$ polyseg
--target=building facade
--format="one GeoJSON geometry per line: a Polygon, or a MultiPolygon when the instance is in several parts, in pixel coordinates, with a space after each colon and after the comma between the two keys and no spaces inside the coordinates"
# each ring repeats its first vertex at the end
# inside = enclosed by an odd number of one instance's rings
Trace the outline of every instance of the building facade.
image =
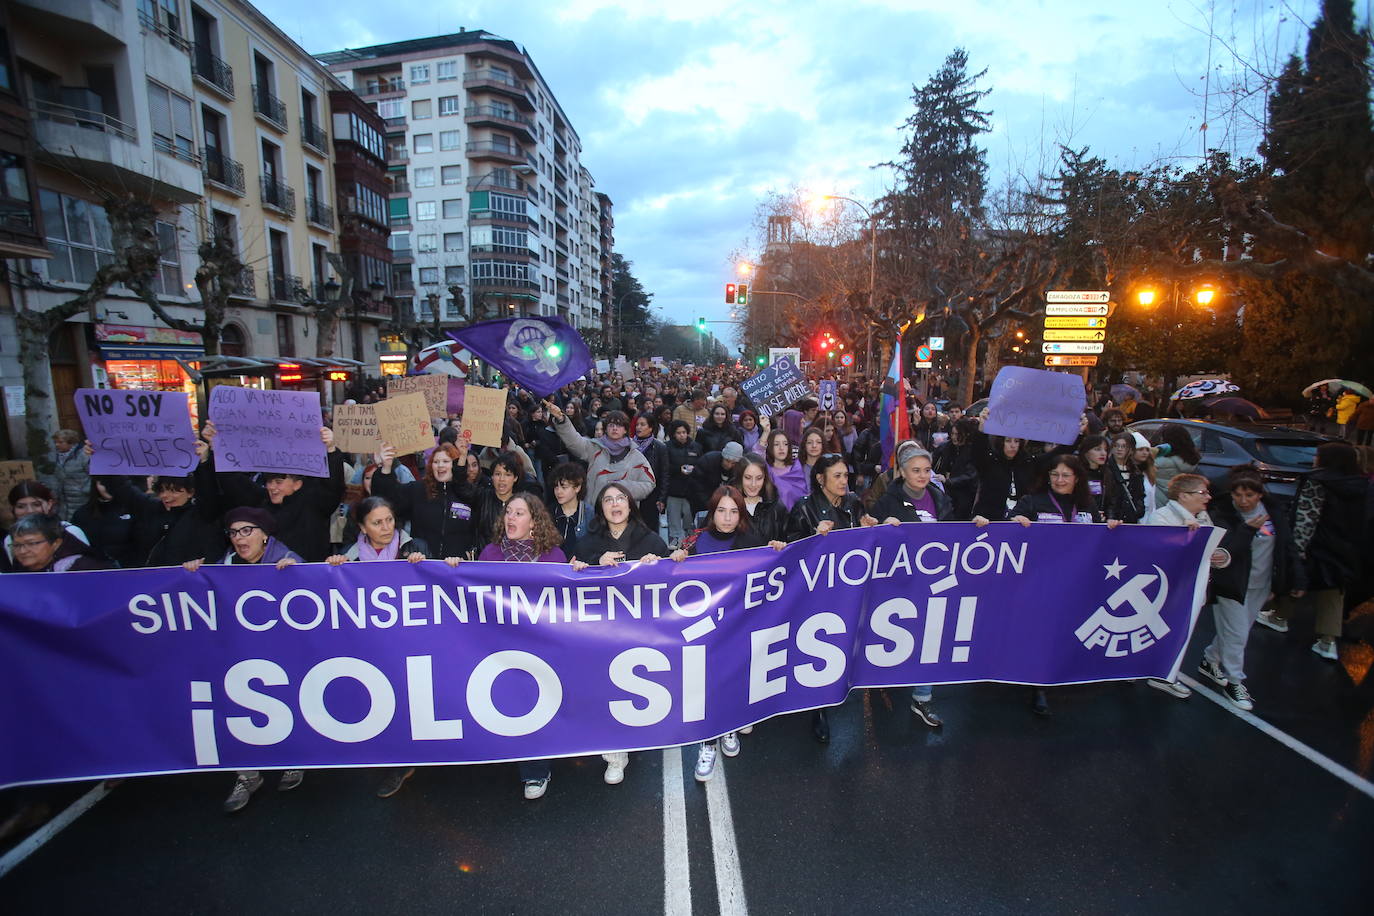
{"type": "MultiPolygon", "coordinates": [[[[373,237],[354,236],[365,301],[344,308],[336,341],[322,340],[314,315],[340,288],[329,255],[341,253],[341,202],[356,198],[339,194],[335,149],[330,142],[332,93],[343,89],[327,70],[248,3],[231,0],[17,0],[9,6],[7,38],[15,70],[9,77],[30,118],[39,222],[49,257],[7,261],[0,339],[14,339],[13,309],[47,309],[87,289],[99,266],[115,257],[102,201],[110,193],[145,199],[156,208],[161,258],[156,297],[171,317],[199,323],[205,312],[196,278],[209,242],[221,242],[242,262],[221,330],[221,353],[266,365],[300,359],[307,368],[298,384],[315,384],[327,368],[376,374],[380,323],[386,320],[385,288],[389,277],[382,212],[374,213],[373,237]],[[359,353],[362,368],[341,363],[330,354],[359,353]]],[[[75,427],[70,391],[89,385],[195,391],[187,363],[204,367],[201,338],[168,329],[145,302],[119,286],[55,332],[49,351],[58,423],[75,427]]],[[[0,347],[0,379],[6,387],[22,384],[13,348],[0,347]]],[[[244,384],[276,384],[272,371],[262,371],[244,384]]],[[[17,405],[6,398],[12,443],[17,405]]]]}
{"type": "Polygon", "coordinates": [[[329,53],[318,58],[385,120],[387,165],[393,180],[388,205],[393,260],[391,282],[398,306],[438,332],[445,324],[508,315],[558,315],[590,333],[602,328],[607,287],[603,281],[601,213],[590,172],[581,165],[581,141],[530,56],[516,44],[479,30],[329,53]]]}

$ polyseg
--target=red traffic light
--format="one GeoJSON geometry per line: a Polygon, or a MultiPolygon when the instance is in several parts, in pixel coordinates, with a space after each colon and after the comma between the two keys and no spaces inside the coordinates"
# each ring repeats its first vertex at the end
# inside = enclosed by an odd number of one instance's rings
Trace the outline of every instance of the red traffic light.
{"type": "Polygon", "coordinates": [[[725,302],[728,304],[734,304],[736,300],[736,285],[733,283],[727,283],[725,286],[725,302]]]}

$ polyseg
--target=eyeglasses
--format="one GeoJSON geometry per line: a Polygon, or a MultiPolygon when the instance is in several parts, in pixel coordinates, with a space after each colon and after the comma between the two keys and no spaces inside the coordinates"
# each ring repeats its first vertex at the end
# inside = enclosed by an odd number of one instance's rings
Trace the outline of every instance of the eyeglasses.
{"type": "Polygon", "coordinates": [[[225,534],[231,538],[241,538],[250,536],[254,532],[261,530],[259,526],[246,525],[235,528],[226,529],[225,534]]]}
{"type": "Polygon", "coordinates": [[[841,458],[844,456],[839,453],[824,453],[819,457],[824,458],[841,458]]]}
{"type": "Polygon", "coordinates": [[[618,493],[614,493],[603,496],[601,502],[604,504],[627,503],[629,502],[628,497],[623,494],[618,493]]]}
{"type": "Polygon", "coordinates": [[[1072,480],[1076,479],[1076,475],[1071,472],[1069,473],[1052,473],[1048,475],[1049,479],[1056,480],[1072,480]]]}
{"type": "Polygon", "coordinates": [[[1181,491],[1182,494],[1187,495],[1210,495],[1208,490],[1200,490],[1196,491],[1181,491]]]}
{"type": "Polygon", "coordinates": [[[11,549],[16,553],[25,551],[36,550],[50,543],[47,539],[38,539],[40,540],[18,541],[11,541],[11,549]]]}

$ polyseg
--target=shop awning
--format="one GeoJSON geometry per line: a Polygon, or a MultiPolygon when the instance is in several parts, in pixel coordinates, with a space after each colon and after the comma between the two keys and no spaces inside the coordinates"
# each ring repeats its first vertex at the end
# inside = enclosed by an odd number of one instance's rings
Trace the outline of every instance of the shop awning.
{"type": "Polygon", "coordinates": [[[345,369],[354,371],[365,368],[366,364],[358,361],[341,357],[285,357],[271,356],[249,357],[211,356],[200,355],[193,358],[199,363],[199,371],[195,372],[190,366],[185,368],[194,373],[192,377],[197,380],[202,377],[219,378],[238,376],[259,376],[274,375],[284,366],[330,369],[345,369]]]}

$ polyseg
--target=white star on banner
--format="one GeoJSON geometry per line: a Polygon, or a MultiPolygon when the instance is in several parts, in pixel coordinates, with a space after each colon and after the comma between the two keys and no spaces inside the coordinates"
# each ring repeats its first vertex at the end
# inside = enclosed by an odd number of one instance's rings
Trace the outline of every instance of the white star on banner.
{"type": "Polygon", "coordinates": [[[1103,565],[1106,572],[1106,578],[1111,579],[1120,579],[1120,575],[1125,566],[1120,563],[1119,558],[1114,558],[1113,564],[1103,565]]]}

